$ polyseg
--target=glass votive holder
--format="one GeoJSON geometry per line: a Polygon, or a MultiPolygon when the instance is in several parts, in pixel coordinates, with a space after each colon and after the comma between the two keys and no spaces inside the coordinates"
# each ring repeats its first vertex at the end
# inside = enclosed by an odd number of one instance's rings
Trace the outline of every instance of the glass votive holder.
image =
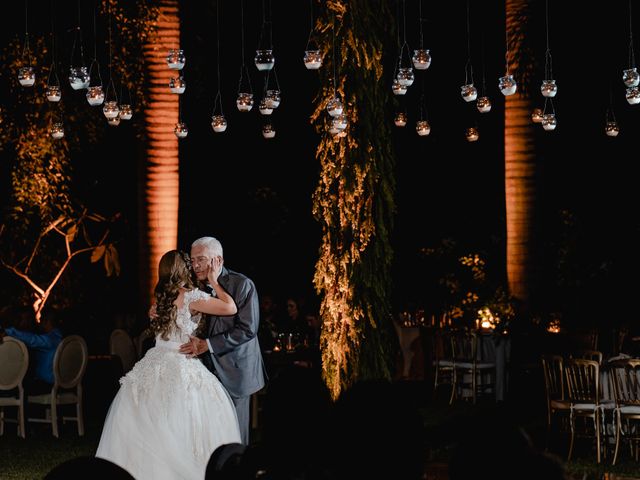
{"type": "Polygon", "coordinates": [[[465,130],[465,137],[468,142],[474,142],[478,140],[479,138],[479,133],[478,129],[474,127],[470,127],[465,130]]]}
{"type": "Polygon", "coordinates": [[[53,102],[59,102],[61,99],[61,87],[58,85],[48,85],[45,92],[45,95],[48,101],[53,102]]]}
{"type": "Polygon", "coordinates": [[[636,67],[628,69],[623,70],[623,76],[622,78],[625,86],[630,87],[638,86],[640,82],[640,77],[638,73],[636,67]]]}
{"type": "Polygon", "coordinates": [[[477,90],[474,86],[473,84],[469,84],[461,86],[461,95],[463,99],[467,102],[470,102],[476,100],[477,96],[477,90]]]}
{"type": "Polygon", "coordinates": [[[105,95],[102,86],[90,86],[87,88],[87,92],[85,96],[89,105],[94,106],[102,105],[105,99],[105,95]]]}
{"type": "Polygon", "coordinates": [[[170,92],[177,94],[181,94],[185,92],[186,86],[186,81],[182,75],[178,77],[174,77],[170,78],[169,84],[170,92]]]}
{"type": "Polygon", "coordinates": [[[260,50],[256,50],[256,55],[254,58],[254,62],[256,66],[259,71],[265,71],[273,69],[275,62],[275,58],[271,49],[264,49],[260,50]]]}
{"type": "Polygon", "coordinates": [[[166,59],[168,67],[174,70],[181,70],[185,65],[186,61],[186,57],[182,49],[169,49],[166,59]]]}
{"type": "Polygon", "coordinates": [[[30,87],[34,85],[36,77],[34,68],[30,66],[20,67],[18,71],[18,81],[22,87],[30,87]]]}
{"type": "Polygon", "coordinates": [[[392,91],[394,95],[405,95],[407,91],[407,86],[403,85],[396,79],[394,79],[392,86],[392,91]]]}
{"type": "Polygon", "coordinates": [[[499,83],[498,85],[500,90],[503,95],[507,96],[515,94],[517,90],[517,85],[513,75],[509,74],[499,78],[499,83]]]}
{"type": "Polygon", "coordinates": [[[394,118],[394,122],[395,126],[401,127],[405,127],[407,123],[407,114],[404,112],[397,112],[394,118]]]}
{"type": "Polygon", "coordinates": [[[132,106],[129,104],[121,104],[119,108],[120,108],[119,117],[122,120],[130,120],[132,117],[133,113],[132,106]]]}
{"type": "Polygon", "coordinates": [[[555,115],[556,114],[550,113],[549,114],[545,114],[543,115],[542,124],[543,129],[547,131],[551,131],[555,129],[557,125],[557,119],[555,115]]]}
{"type": "Polygon", "coordinates": [[[340,98],[334,96],[334,97],[329,100],[326,108],[329,115],[333,117],[337,116],[343,113],[343,106],[340,98]]]}
{"type": "Polygon", "coordinates": [[[431,130],[429,122],[426,120],[418,120],[416,123],[416,133],[420,136],[427,136],[429,135],[431,130]]]}
{"type": "Polygon", "coordinates": [[[247,112],[251,110],[254,104],[253,95],[252,93],[240,92],[237,97],[236,102],[237,109],[241,112],[247,112]]]}
{"type": "Polygon", "coordinates": [[[555,97],[557,93],[558,89],[557,85],[555,80],[551,79],[547,79],[542,82],[540,89],[543,96],[548,98],[555,97]]]}
{"type": "Polygon", "coordinates": [[[83,66],[71,66],[69,72],[69,78],[70,86],[75,90],[79,90],[88,88],[90,83],[90,78],[87,67],[83,66]]]}
{"type": "Polygon", "coordinates": [[[316,70],[320,68],[322,64],[322,56],[319,50],[306,50],[303,59],[306,68],[310,70],[316,70]]]}
{"type": "Polygon", "coordinates": [[[64,128],[62,123],[60,122],[54,122],[56,123],[52,123],[49,129],[49,133],[53,139],[57,139],[55,140],[62,139],[64,136],[64,128]]]}
{"type": "Polygon", "coordinates": [[[121,120],[120,118],[118,114],[118,116],[111,118],[107,118],[107,122],[109,126],[114,127],[120,126],[121,120]]]}
{"type": "Polygon", "coordinates": [[[177,122],[174,128],[174,134],[175,134],[177,138],[181,139],[187,137],[188,133],[188,129],[186,123],[182,122],[177,122]]]}
{"type": "Polygon", "coordinates": [[[227,122],[224,116],[222,115],[213,115],[211,125],[214,131],[214,132],[219,133],[226,131],[227,127],[227,122]]]}
{"type": "Polygon", "coordinates": [[[398,69],[396,78],[401,85],[408,87],[412,85],[414,81],[415,77],[413,70],[413,68],[409,67],[402,67],[398,69]]]}
{"type": "Polygon", "coordinates": [[[103,105],[103,113],[106,118],[111,120],[112,119],[118,118],[118,124],[119,122],[119,112],[120,110],[117,101],[105,101],[103,105]]]}
{"type": "Polygon", "coordinates": [[[424,70],[428,69],[431,63],[431,56],[428,49],[415,49],[412,58],[412,62],[415,69],[420,70],[424,70]]]}
{"type": "Polygon", "coordinates": [[[262,128],[262,134],[265,139],[270,139],[275,137],[276,133],[276,131],[271,124],[264,124],[262,128]]]}
{"type": "Polygon", "coordinates": [[[281,100],[281,94],[279,90],[278,90],[272,89],[274,90],[267,90],[265,96],[266,101],[268,106],[273,109],[277,108],[280,104],[281,100]]]}
{"type": "Polygon", "coordinates": [[[490,101],[489,97],[485,96],[484,96],[477,98],[476,104],[477,110],[481,113],[486,113],[490,111],[492,107],[491,101],[490,101]]]}
{"type": "Polygon", "coordinates": [[[619,133],[619,127],[616,121],[608,121],[607,123],[606,121],[605,131],[606,135],[612,137],[616,137],[619,133]]]}
{"type": "Polygon", "coordinates": [[[636,86],[632,87],[630,87],[626,89],[626,96],[627,102],[631,105],[635,105],[639,103],[640,103],[640,89],[636,86]]]}
{"type": "Polygon", "coordinates": [[[534,108],[534,109],[531,115],[531,120],[532,118],[533,123],[541,123],[543,119],[543,112],[541,108],[534,108]]]}
{"type": "Polygon", "coordinates": [[[271,115],[273,111],[273,108],[269,106],[269,103],[265,97],[261,99],[259,106],[259,112],[263,115],[271,115]]]}
{"type": "Polygon", "coordinates": [[[336,128],[339,132],[347,128],[348,122],[347,116],[345,114],[341,114],[336,116],[332,117],[332,126],[336,128]]]}

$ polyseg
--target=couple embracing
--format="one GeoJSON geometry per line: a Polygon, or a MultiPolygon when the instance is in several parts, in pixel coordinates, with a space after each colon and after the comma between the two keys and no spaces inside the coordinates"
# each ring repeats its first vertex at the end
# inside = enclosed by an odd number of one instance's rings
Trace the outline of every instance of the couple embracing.
{"type": "Polygon", "coordinates": [[[158,284],[155,288],[155,310],[152,314],[151,327],[156,336],[156,344],[120,381],[121,387],[108,412],[96,456],[109,460],[124,468],[138,480],[153,479],[203,479],[210,455],[218,446],[229,443],[249,443],[250,396],[265,385],[264,366],[258,341],[259,311],[258,296],[253,282],[245,276],[224,268],[222,245],[213,237],[203,237],[192,243],[191,256],[176,250],[167,252],[160,260],[158,284]]]}

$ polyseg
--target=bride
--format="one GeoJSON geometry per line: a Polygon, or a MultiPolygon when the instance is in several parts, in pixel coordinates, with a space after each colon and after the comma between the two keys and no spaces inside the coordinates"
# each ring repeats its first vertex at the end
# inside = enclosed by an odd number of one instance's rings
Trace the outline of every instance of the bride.
{"type": "Polygon", "coordinates": [[[156,315],[151,321],[151,327],[156,335],[156,346],[148,351],[129,373],[120,380],[121,386],[108,411],[96,456],[109,460],[124,468],[138,480],[153,479],[203,479],[210,454],[221,444],[240,442],[240,435],[236,413],[231,399],[219,380],[196,358],[186,356],[178,351],[180,345],[189,341],[189,336],[196,331],[203,313],[214,315],[234,315],[237,310],[233,299],[216,281],[222,263],[212,260],[208,281],[215,291],[217,299],[197,289],[188,256],[182,252],[172,250],[163,255],[159,264],[159,279],[155,289],[156,315]]]}

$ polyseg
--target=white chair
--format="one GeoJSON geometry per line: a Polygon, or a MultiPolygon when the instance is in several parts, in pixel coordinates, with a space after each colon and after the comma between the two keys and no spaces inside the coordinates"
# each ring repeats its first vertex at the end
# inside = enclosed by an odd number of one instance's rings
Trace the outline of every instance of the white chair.
{"type": "Polygon", "coordinates": [[[58,438],[58,415],[57,406],[62,405],[76,405],[76,417],[62,417],[63,424],[66,420],[77,421],[79,437],[84,435],[83,405],[83,397],[82,380],[85,373],[88,360],[88,349],[85,341],[81,336],[71,335],[63,339],[56,350],[53,364],[54,384],[50,393],[38,395],[28,395],[27,403],[45,405],[47,409],[45,418],[29,418],[28,422],[51,423],[53,436],[58,438]]]}
{"type": "Polygon", "coordinates": [[[133,366],[137,360],[137,352],[134,344],[130,336],[125,330],[119,329],[114,329],[110,336],[109,349],[110,347],[110,354],[118,357],[122,363],[123,374],[126,374],[133,366]]]}
{"type": "Polygon", "coordinates": [[[148,349],[151,348],[151,344],[155,341],[155,334],[149,329],[144,329],[135,339],[135,346],[138,359],[141,359],[145,354],[148,349]]]}
{"type": "Polygon", "coordinates": [[[29,360],[28,350],[23,342],[17,339],[7,336],[0,342],[0,391],[11,392],[17,389],[16,395],[6,397],[0,395],[0,435],[3,435],[4,429],[4,422],[15,421],[18,425],[18,435],[24,439],[26,435],[24,413],[24,391],[22,383],[25,375],[28,368],[29,360]],[[10,419],[5,419],[4,412],[4,407],[17,407],[18,411],[16,420],[10,419]]]}

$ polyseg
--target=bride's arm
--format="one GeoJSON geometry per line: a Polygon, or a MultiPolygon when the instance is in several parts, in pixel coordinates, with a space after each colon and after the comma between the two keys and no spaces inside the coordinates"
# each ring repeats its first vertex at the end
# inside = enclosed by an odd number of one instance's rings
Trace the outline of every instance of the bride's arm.
{"type": "Polygon", "coordinates": [[[203,313],[222,316],[233,315],[237,312],[237,307],[233,299],[217,281],[222,267],[222,262],[218,259],[212,259],[208,274],[208,281],[215,291],[217,298],[209,298],[195,301],[190,304],[190,308],[203,313]]]}

